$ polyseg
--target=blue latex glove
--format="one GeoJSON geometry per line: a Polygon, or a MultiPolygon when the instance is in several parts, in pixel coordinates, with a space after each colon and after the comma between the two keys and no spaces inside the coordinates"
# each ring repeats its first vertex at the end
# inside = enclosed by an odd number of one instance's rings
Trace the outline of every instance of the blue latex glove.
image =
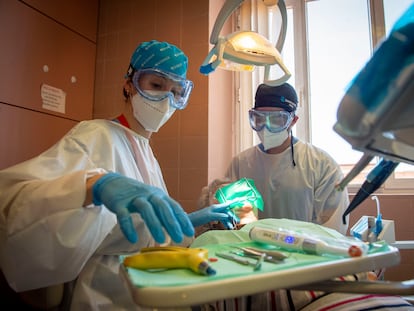
{"type": "Polygon", "coordinates": [[[116,214],[119,225],[126,238],[132,243],[137,242],[138,236],[133,224],[130,213],[139,213],[144,221],[155,240],[159,243],[165,242],[165,236],[162,229],[163,227],[175,243],[180,243],[183,239],[183,235],[190,236],[194,236],[194,229],[188,216],[179,204],[159,188],[145,184],[134,179],[129,178],[116,173],[108,173],[97,180],[93,186],[93,203],[96,205],[104,204],[106,208],[116,214]]]}
{"type": "Polygon", "coordinates": [[[216,204],[203,208],[197,211],[193,212],[188,215],[194,227],[197,227],[208,223],[212,221],[219,221],[224,224],[227,229],[234,229],[234,224],[239,222],[239,220],[230,209],[231,202],[225,202],[227,203],[216,204]]]}

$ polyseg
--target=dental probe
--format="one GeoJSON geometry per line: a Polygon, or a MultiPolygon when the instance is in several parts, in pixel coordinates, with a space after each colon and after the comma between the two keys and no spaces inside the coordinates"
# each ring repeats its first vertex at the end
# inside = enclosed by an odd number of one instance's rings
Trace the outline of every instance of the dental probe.
{"type": "Polygon", "coordinates": [[[271,257],[277,260],[283,260],[288,257],[288,256],[281,252],[273,250],[270,250],[266,249],[266,250],[250,247],[237,247],[247,253],[253,254],[257,256],[259,256],[263,253],[267,254],[266,255],[271,257]]]}
{"type": "Polygon", "coordinates": [[[265,256],[264,257],[264,253],[261,257],[260,255],[259,259],[255,262],[249,261],[250,260],[239,258],[241,257],[231,255],[226,253],[216,252],[215,254],[219,257],[236,262],[243,265],[249,265],[254,267],[254,271],[260,270],[262,264],[265,256]]]}

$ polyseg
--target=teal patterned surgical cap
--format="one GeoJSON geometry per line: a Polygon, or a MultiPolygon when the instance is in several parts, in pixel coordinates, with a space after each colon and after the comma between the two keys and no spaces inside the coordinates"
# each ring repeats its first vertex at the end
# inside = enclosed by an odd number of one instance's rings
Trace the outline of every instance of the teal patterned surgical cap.
{"type": "Polygon", "coordinates": [[[127,77],[131,76],[134,71],[142,69],[155,69],[160,70],[166,73],[174,74],[183,78],[186,79],[186,75],[188,66],[188,59],[184,52],[175,46],[166,42],[162,42],[154,40],[141,43],[136,49],[132,55],[129,67],[127,73],[127,77]]]}

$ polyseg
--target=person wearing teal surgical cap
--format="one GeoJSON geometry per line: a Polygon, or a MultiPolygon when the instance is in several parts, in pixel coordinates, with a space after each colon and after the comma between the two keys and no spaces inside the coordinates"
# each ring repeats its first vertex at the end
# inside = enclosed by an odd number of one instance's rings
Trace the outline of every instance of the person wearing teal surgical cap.
{"type": "Polygon", "coordinates": [[[128,288],[119,273],[120,255],[137,253],[141,248],[173,242],[186,247],[194,236],[194,227],[213,221],[220,221],[228,228],[233,228],[234,216],[229,210],[229,204],[214,204],[188,215],[178,202],[169,196],[159,165],[148,142],[153,132],[157,132],[170,118],[176,110],[182,110],[187,106],[194,83],[187,79],[188,58],[181,49],[169,43],[153,40],[139,44],[132,55],[123,86],[125,104],[122,113],[112,120],[93,120],[83,121],[76,125],[56,144],[35,158],[0,171],[0,266],[9,285],[15,292],[25,292],[65,284],[64,310],[104,310],[137,310],[128,288]]]}

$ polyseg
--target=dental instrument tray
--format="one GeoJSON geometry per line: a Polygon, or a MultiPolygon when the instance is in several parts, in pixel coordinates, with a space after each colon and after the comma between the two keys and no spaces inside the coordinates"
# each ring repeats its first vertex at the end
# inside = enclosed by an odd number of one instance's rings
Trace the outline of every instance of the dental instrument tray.
{"type": "Polygon", "coordinates": [[[122,263],[127,256],[121,257],[120,267],[123,275],[126,280],[133,298],[137,305],[155,308],[177,308],[194,306],[213,301],[246,295],[276,289],[301,287],[329,280],[341,276],[374,270],[399,264],[400,260],[398,249],[389,245],[383,241],[379,241],[371,245],[367,253],[359,257],[324,256],[297,251],[291,251],[273,246],[252,241],[249,235],[251,229],[257,226],[271,230],[277,228],[292,228],[296,231],[332,238],[343,238],[344,236],[334,230],[310,223],[285,219],[264,219],[245,225],[241,230],[213,230],[206,232],[195,239],[190,247],[208,250],[208,264],[217,272],[212,275],[202,275],[185,268],[173,269],[144,270],[128,267],[122,263]],[[279,254],[278,260],[271,261],[261,258],[241,257],[243,249],[252,249],[270,253],[279,254]],[[239,264],[244,260],[250,260],[251,264],[239,264]],[[238,255],[241,260],[230,260],[238,255]],[[227,259],[217,255],[227,254],[227,259]]]}

